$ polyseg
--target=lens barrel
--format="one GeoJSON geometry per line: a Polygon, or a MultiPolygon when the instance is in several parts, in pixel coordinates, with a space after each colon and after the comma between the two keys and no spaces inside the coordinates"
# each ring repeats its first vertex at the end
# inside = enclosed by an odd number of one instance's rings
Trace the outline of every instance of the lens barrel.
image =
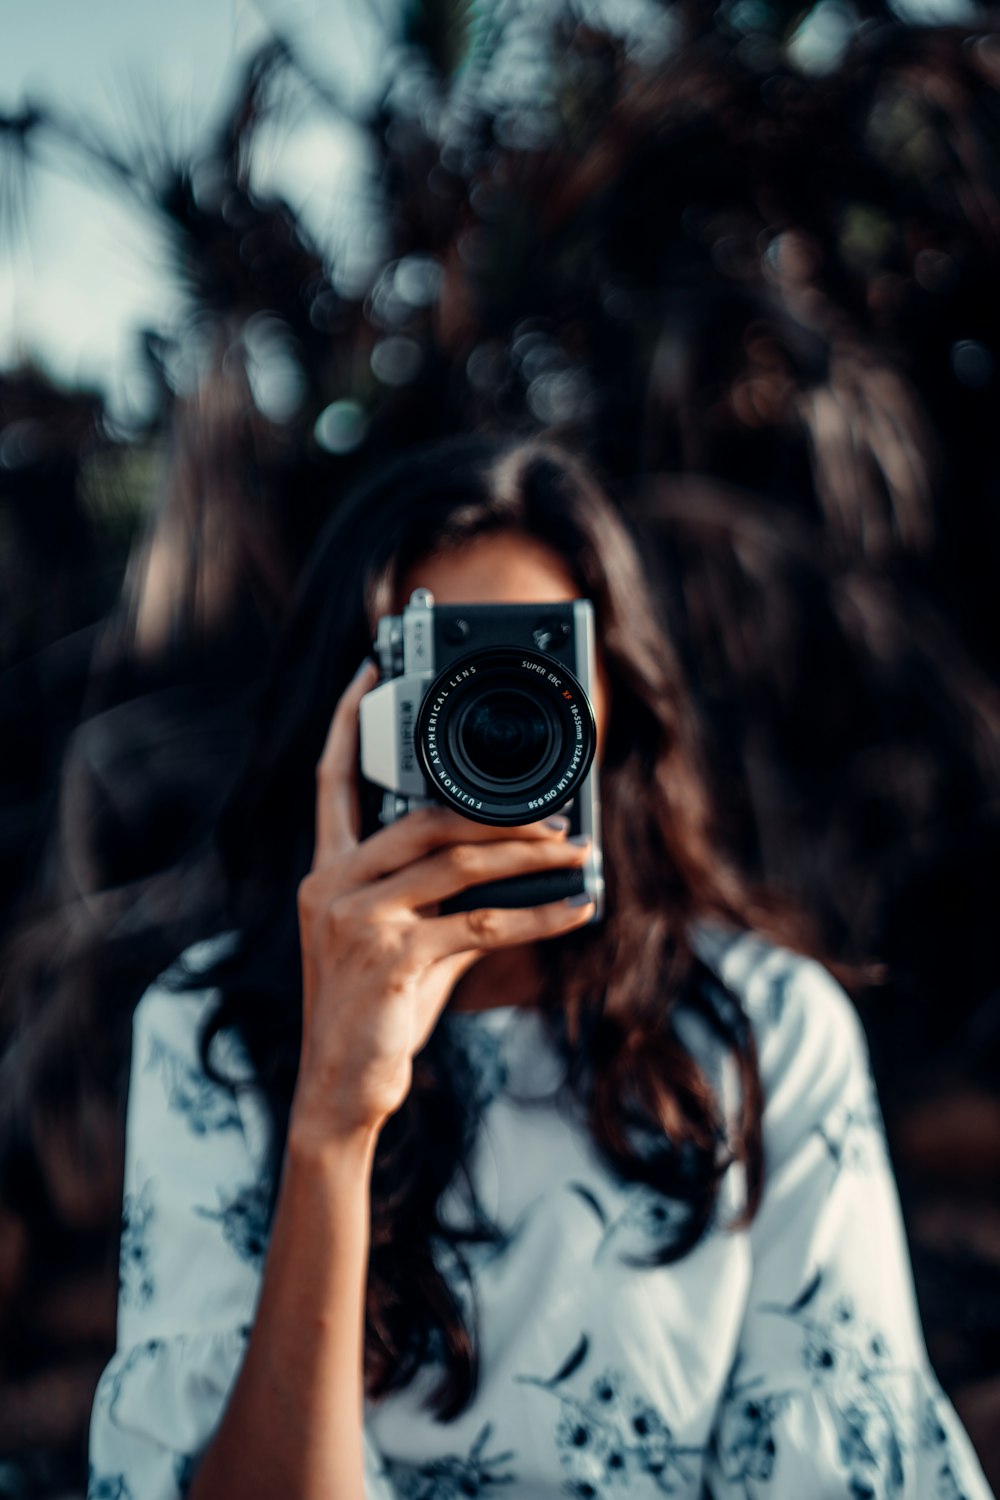
{"type": "Polygon", "coordinates": [[[493,647],[474,651],[450,664],[427,688],[418,713],[414,738],[422,769],[435,795],[476,821],[497,825],[515,825],[540,820],[572,798],[589,770],[596,750],[596,727],[592,705],[578,679],[563,664],[545,653],[510,647],[493,647]]]}

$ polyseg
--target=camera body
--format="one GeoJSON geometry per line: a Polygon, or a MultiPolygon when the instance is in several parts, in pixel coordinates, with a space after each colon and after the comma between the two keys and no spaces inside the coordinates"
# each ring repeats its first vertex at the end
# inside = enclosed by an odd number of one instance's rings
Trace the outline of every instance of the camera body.
{"type": "Polygon", "coordinates": [[[360,703],[360,756],[362,775],[384,790],[380,818],[385,826],[417,806],[445,803],[475,821],[500,826],[524,825],[560,812],[570,820],[569,834],[587,834],[592,842],[584,867],[505,878],[473,887],[441,904],[442,913],[487,906],[530,906],[585,891],[595,902],[594,922],[604,915],[604,886],[597,773],[594,763],[596,728],[591,696],[596,678],[593,605],[586,598],[554,603],[437,605],[428,589],[415,589],[401,615],[383,616],[378,623],[375,650],[382,678],[360,703]]]}

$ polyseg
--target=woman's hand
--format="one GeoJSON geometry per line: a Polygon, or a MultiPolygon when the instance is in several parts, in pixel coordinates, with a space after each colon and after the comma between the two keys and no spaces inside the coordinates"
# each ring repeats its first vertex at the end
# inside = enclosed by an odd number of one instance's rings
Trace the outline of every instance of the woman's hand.
{"type": "Polygon", "coordinates": [[[586,924],[593,905],[571,906],[564,901],[517,909],[482,908],[442,916],[434,915],[438,902],[482,881],[583,864],[588,848],[565,841],[566,819],[507,828],[479,824],[442,805],[414,810],[360,842],[357,775],[358,703],[379,677],[372,661],[359,672],[338,702],[317,771],[316,843],[312,867],[297,889],[303,972],[303,1049],[289,1128],[289,1140],[321,1147],[327,1140],[377,1130],[402,1103],[412,1083],[412,1059],[428,1039],[460,976],[488,951],[564,933],[586,924]]]}

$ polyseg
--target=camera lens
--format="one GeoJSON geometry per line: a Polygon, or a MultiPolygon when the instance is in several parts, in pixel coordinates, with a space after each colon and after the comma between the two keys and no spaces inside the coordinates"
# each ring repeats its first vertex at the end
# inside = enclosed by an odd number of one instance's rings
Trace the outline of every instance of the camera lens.
{"type": "Polygon", "coordinates": [[[524,692],[502,688],[487,691],[475,697],[457,716],[455,735],[462,755],[474,773],[492,780],[516,780],[537,772],[543,762],[551,753],[559,729],[544,706],[524,692]]]}
{"type": "Polygon", "coordinates": [[[576,676],[553,657],[531,649],[495,647],[472,652],[453,663],[429,686],[421,702],[413,739],[432,792],[476,820],[496,824],[518,824],[540,819],[572,799],[589,770],[596,746],[596,730],[592,706],[576,676]]]}

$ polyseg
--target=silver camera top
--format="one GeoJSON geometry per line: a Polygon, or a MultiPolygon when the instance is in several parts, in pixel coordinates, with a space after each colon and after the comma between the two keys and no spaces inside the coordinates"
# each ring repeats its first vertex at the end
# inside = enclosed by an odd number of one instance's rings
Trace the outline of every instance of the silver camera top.
{"type": "Polygon", "coordinates": [[[406,671],[415,672],[433,669],[433,635],[432,612],[434,605],[434,596],[427,588],[415,588],[402,615],[386,615],[379,620],[375,645],[376,654],[383,678],[398,676],[406,671]]]}

